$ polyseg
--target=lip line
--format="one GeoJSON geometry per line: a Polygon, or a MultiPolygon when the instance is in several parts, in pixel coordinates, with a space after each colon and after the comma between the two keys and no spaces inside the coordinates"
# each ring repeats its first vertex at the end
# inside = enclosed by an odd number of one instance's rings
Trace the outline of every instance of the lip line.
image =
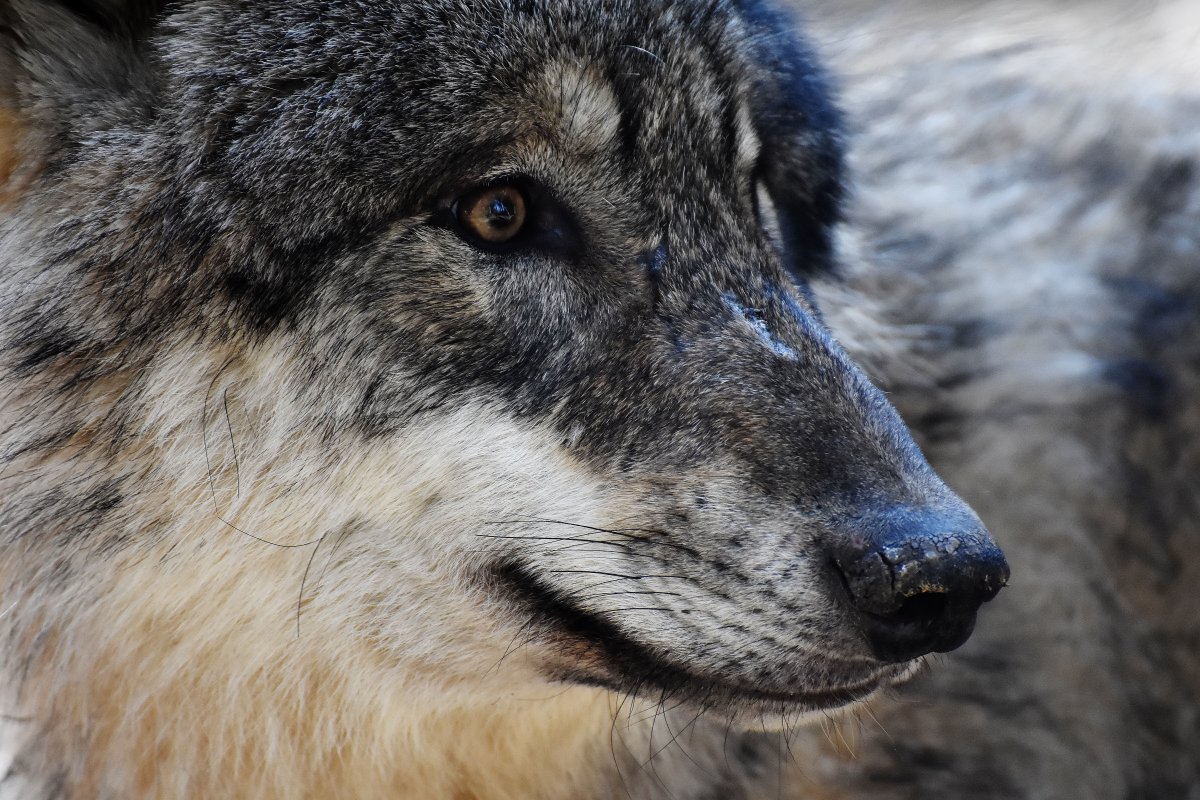
{"type": "Polygon", "coordinates": [[[606,675],[599,675],[576,666],[558,670],[557,679],[601,686],[615,691],[626,692],[633,686],[654,686],[659,689],[688,687],[698,695],[711,694],[722,696],[732,703],[742,702],[777,703],[793,707],[802,706],[814,710],[828,710],[857,702],[901,677],[912,668],[912,662],[882,665],[867,679],[850,685],[811,692],[772,692],[736,684],[728,684],[699,675],[659,657],[612,622],[578,608],[565,593],[546,586],[522,563],[508,562],[493,566],[492,577],[507,589],[535,619],[543,620],[558,633],[598,648],[602,653],[606,675]]]}
{"type": "Polygon", "coordinates": [[[826,688],[811,692],[800,692],[792,693],[767,691],[735,685],[722,685],[727,690],[754,699],[791,704],[806,703],[819,703],[831,697],[846,698],[835,703],[836,706],[846,705],[863,699],[889,683],[888,679],[890,670],[884,669],[873,674],[869,679],[834,688],[826,688]]]}
{"type": "MultiPolygon", "coordinates": [[[[682,670],[668,663],[658,662],[655,666],[669,670],[682,687],[686,687],[685,692],[706,705],[717,699],[730,707],[758,704],[777,704],[776,711],[827,711],[843,708],[866,699],[880,689],[892,685],[894,679],[900,679],[912,668],[911,664],[892,666],[904,666],[890,675],[891,669],[876,674],[868,680],[846,686],[809,692],[774,692],[726,683],[682,670]]],[[[657,690],[665,688],[651,680],[624,681],[621,675],[605,676],[575,668],[560,671],[555,677],[561,680],[592,685],[623,693],[631,692],[631,684],[639,689],[657,690]]]]}

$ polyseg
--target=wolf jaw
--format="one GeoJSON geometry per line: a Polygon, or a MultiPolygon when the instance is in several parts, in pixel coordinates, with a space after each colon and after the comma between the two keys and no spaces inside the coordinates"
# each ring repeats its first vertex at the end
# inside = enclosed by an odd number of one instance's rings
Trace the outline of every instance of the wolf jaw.
{"type": "Polygon", "coordinates": [[[822,326],[806,281],[830,271],[840,183],[838,118],[813,61],[758,4],[530,3],[198,3],[167,7],[13,1],[5,10],[5,58],[21,67],[8,95],[46,157],[0,223],[7,317],[0,325],[4,504],[0,509],[0,606],[13,705],[28,722],[13,778],[64,796],[323,795],[345,782],[357,795],[584,794],[534,768],[537,750],[578,720],[563,761],[599,769],[618,719],[652,744],[632,700],[713,712],[695,731],[771,715],[783,719],[855,701],[903,676],[924,653],[955,648],[1008,576],[1003,558],[974,514],[932,473],[894,411],[822,326]],[[563,699],[545,702],[536,735],[515,743],[524,698],[565,683],[563,699]],[[523,754],[510,782],[489,778],[509,746],[523,754]],[[481,228],[461,210],[500,188],[481,228]],[[486,770],[464,767],[465,753],[486,754],[486,770]]]}
{"type": "Polygon", "coordinates": [[[640,694],[678,705],[690,705],[732,721],[751,720],[754,724],[779,727],[813,715],[863,702],[882,689],[911,677],[919,663],[883,664],[852,662],[844,666],[843,684],[790,692],[771,692],[752,685],[725,685],[684,665],[670,663],[669,656],[651,651],[613,623],[576,608],[571,599],[543,583],[517,563],[497,566],[494,573],[499,584],[510,591],[524,609],[524,614],[537,621],[540,634],[560,644],[562,652],[573,652],[570,661],[551,671],[551,675],[562,682],[597,686],[624,694],[640,694]]]}

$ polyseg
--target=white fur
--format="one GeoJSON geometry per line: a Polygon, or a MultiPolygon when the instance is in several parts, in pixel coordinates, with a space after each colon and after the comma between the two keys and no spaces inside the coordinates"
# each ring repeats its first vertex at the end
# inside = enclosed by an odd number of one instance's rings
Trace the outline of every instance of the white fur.
{"type": "Polygon", "coordinates": [[[571,63],[558,63],[548,68],[545,74],[542,101],[560,121],[562,139],[583,150],[604,150],[615,142],[620,122],[620,109],[611,87],[603,78],[571,63]]]}
{"type": "MultiPolygon", "coordinates": [[[[480,614],[490,600],[468,590],[464,576],[485,557],[489,521],[541,515],[597,524],[605,495],[547,436],[483,404],[468,404],[410,427],[402,434],[333,458],[313,447],[303,411],[284,393],[256,390],[253,385],[278,386],[290,367],[286,354],[269,349],[227,364],[189,351],[158,370],[148,389],[141,430],[124,458],[149,465],[124,519],[140,527],[152,519],[165,526],[152,543],[124,551],[65,596],[38,593],[39,568],[27,563],[6,564],[1,602],[12,611],[0,624],[10,631],[35,629],[43,598],[54,603],[56,645],[44,652],[40,668],[23,683],[15,713],[58,722],[57,735],[70,739],[90,726],[88,779],[122,795],[152,787],[154,796],[195,797],[216,789],[183,767],[198,760],[214,768],[208,777],[250,770],[269,785],[305,785],[300,753],[287,752],[292,738],[314,749],[333,748],[367,716],[391,726],[380,733],[409,738],[440,713],[452,715],[456,703],[501,707],[510,698],[547,695],[546,686],[520,655],[502,658],[519,629],[502,612],[480,614]],[[205,731],[208,742],[171,742],[152,778],[122,772],[132,746],[149,749],[167,729],[205,731]],[[305,737],[285,732],[292,723],[311,728],[305,737]],[[224,419],[226,389],[234,439],[224,419]],[[207,396],[204,426],[198,412],[207,396]]],[[[601,710],[605,726],[612,720],[605,700],[594,692],[578,690],[581,705],[601,710]]],[[[372,738],[368,747],[413,752],[372,738]]],[[[380,755],[379,770],[406,766],[380,755]]]]}

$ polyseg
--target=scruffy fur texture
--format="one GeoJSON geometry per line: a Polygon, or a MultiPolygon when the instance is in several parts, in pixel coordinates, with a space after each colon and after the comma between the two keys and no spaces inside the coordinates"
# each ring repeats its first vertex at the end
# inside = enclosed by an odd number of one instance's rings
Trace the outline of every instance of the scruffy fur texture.
{"type": "Polygon", "coordinates": [[[0,695],[12,765],[0,785],[4,800],[155,797],[558,798],[1195,798],[1200,636],[1196,557],[1200,356],[1195,101],[1161,68],[1095,89],[1057,76],[1087,60],[1086,13],[1034,7],[1008,20],[918,4],[809,6],[817,39],[845,81],[855,190],[843,200],[844,126],[823,73],[786,18],[754,2],[174,2],[0,2],[0,695]],[[984,542],[978,520],[930,468],[887,401],[897,405],[939,473],[979,511],[1013,560],[1015,586],[986,609],[973,641],[894,694],[918,662],[882,663],[866,647],[827,562],[838,538],[889,523],[897,506],[984,542]],[[448,198],[519,173],[570,212],[558,238],[515,253],[479,250],[447,222],[448,198]],[[920,30],[948,31],[954,47],[923,48],[920,30]],[[828,723],[832,708],[870,698],[857,715],[828,723]]]}

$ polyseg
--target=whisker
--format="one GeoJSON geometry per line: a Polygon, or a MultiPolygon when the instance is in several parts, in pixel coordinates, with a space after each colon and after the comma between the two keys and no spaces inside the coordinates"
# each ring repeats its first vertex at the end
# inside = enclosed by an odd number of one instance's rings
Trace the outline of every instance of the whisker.
{"type": "Polygon", "coordinates": [[[235,439],[233,433],[228,401],[228,387],[223,392],[223,403],[232,452],[234,460],[236,484],[236,497],[241,497],[240,467],[240,463],[235,439]]]}
{"type": "MultiPolygon", "coordinates": [[[[506,658],[519,647],[518,642],[536,623],[536,619],[530,619],[519,628],[510,641],[504,652],[494,665],[482,674],[486,676],[492,672],[498,670],[506,658]]],[[[527,642],[522,642],[520,646],[522,646],[527,642]]]]}
{"type": "Polygon", "coordinates": [[[678,543],[660,539],[648,540],[644,537],[635,535],[637,533],[646,533],[664,537],[669,536],[668,532],[662,530],[650,528],[631,528],[611,529],[567,521],[544,518],[531,517],[526,519],[521,519],[490,521],[486,524],[500,525],[523,524],[550,524],[576,528],[609,535],[620,536],[640,542],[645,542],[649,541],[653,544],[673,548],[692,555],[697,554],[694,549],[678,543]]]}
{"type": "Polygon", "coordinates": [[[322,585],[325,576],[332,565],[341,546],[349,536],[353,529],[352,525],[346,524],[342,529],[340,534],[335,542],[328,558],[317,581],[314,591],[322,585]]]}
{"type": "Polygon", "coordinates": [[[321,546],[325,539],[325,535],[322,535],[315,545],[306,565],[302,578],[297,604],[296,621],[296,634],[298,640],[301,635],[301,614],[305,585],[314,560],[321,546]]]}
{"type": "Polygon", "coordinates": [[[672,574],[657,574],[631,575],[593,570],[577,569],[557,569],[548,571],[555,574],[580,574],[606,576],[616,580],[670,579],[691,580],[688,576],[672,574]]]}
{"type": "Polygon", "coordinates": [[[867,714],[883,734],[886,736],[890,743],[895,744],[893,737],[879,719],[871,708],[869,703],[864,703],[861,707],[862,711],[867,714]]]}
{"type": "Polygon", "coordinates": [[[618,590],[620,591],[606,592],[595,594],[580,594],[578,599],[587,600],[602,597],[613,596],[636,595],[655,595],[681,597],[684,596],[682,593],[676,592],[656,590],[632,590],[634,591],[618,590]]]}
{"type": "Polygon", "coordinates": [[[255,541],[283,549],[301,548],[315,544],[320,541],[321,536],[311,541],[295,544],[284,544],[271,541],[248,532],[230,522],[220,514],[209,448],[207,442],[207,414],[208,402],[215,386],[221,375],[232,363],[234,359],[230,356],[217,371],[209,385],[202,402],[201,427],[201,440],[204,452],[207,469],[207,476],[213,507],[213,513],[215,518],[230,528],[255,541]]]}
{"type": "Polygon", "coordinates": [[[678,747],[685,757],[703,773],[714,780],[716,776],[699,763],[683,746],[679,741],[679,737],[693,727],[705,712],[703,708],[692,717],[691,721],[677,732],[673,731],[670,725],[669,718],[664,716],[664,723],[672,736],[671,740],[658,751],[655,755],[674,744],[678,743],[678,747]]]}

